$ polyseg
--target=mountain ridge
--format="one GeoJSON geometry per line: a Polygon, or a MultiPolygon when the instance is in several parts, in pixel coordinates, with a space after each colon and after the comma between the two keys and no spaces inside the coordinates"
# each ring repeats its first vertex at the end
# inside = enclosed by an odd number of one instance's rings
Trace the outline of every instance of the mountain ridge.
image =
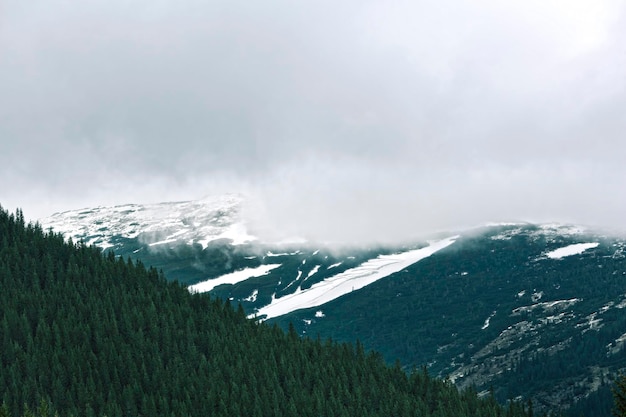
{"type": "MultiPolygon", "coordinates": [[[[361,340],[368,349],[377,349],[390,363],[399,358],[404,367],[427,365],[435,375],[448,376],[460,387],[474,386],[484,391],[492,384],[499,386],[495,393],[501,402],[511,398],[532,398],[539,411],[583,407],[599,393],[605,393],[617,373],[626,367],[624,347],[626,324],[619,313],[625,304],[626,282],[625,242],[623,238],[574,225],[558,224],[507,223],[487,225],[459,232],[452,243],[427,257],[408,264],[355,291],[348,291],[320,305],[300,305],[308,308],[289,309],[267,318],[286,329],[291,322],[298,334],[318,334],[341,341],[361,340]]],[[[402,245],[382,245],[336,250],[310,242],[281,245],[255,240],[235,244],[227,239],[216,238],[203,245],[192,239],[162,240],[163,244],[152,246],[136,237],[112,236],[117,254],[136,257],[165,270],[169,276],[192,287],[205,281],[214,295],[241,304],[249,316],[261,316],[273,303],[286,302],[314,288],[330,284],[334,277],[352,273],[372,261],[425,248],[430,244],[424,240],[402,245]],[[262,271],[230,282],[227,274],[245,274],[251,271],[262,271]]],[[[227,214],[223,226],[228,227],[240,221],[227,214]]],[[[606,415],[607,394],[602,394],[603,411],[596,415],[606,415]]],[[[73,239],[87,241],[93,237],[74,234],[73,239]]],[[[441,233],[439,239],[457,235],[441,233]]]]}
{"type": "MultiPolygon", "coordinates": [[[[168,282],[162,274],[138,261],[127,260],[83,243],[69,243],[59,234],[44,231],[39,224],[25,224],[21,211],[11,216],[0,207],[0,411],[2,417],[105,416],[283,416],[287,417],[348,416],[450,417],[467,413],[480,417],[503,415],[505,411],[492,397],[480,399],[473,390],[459,391],[448,382],[431,378],[425,370],[408,373],[384,363],[379,354],[365,350],[361,344],[342,344],[328,340],[301,338],[291,328],[287,333],[278,328],[246,319],[243,310],[206,294],[192,294],[175,282],[168,282]]],[[[518,401],[507,406],[510,417],[527,417],[527,409],[518,401]]]]}
{"type": "Polygon", "coordinates": [[[241,244],[258,239],[248,233],[240,215],[244,199],[238,194],[227,194],[196,200],[150,204],[127,204],[112,206],[102,206],[62,212],[39,220],[46,228],[51,228],[69,237],[79,238],[89,245],[94,244],[104,249],[116,248],[114,237],[136,238],[152,246],[170,243],[184,242],[188,244],[198,243],[205,248],[212,241],[222,239],[231,240],[233,244],[241,244]]]}

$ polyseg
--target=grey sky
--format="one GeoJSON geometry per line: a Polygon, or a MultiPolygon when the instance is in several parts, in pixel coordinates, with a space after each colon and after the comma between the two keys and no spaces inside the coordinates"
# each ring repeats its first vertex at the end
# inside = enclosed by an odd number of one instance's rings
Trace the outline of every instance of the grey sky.
{"type": "Polygon", "coordinates": [[[259,225],[295,234],[332,239],[393,239],[441,229],[502,220],[565,221],[626,228],[626,137],[626,9],[624,1],[352,1],[250,1],[44,0],[3,0],[0,7],[0,201],[5,208],[23,207],[27,217],[36,218],[61,210],[107,204],[192,199],[219,192],[245,192],[255,201],[254,216],[259,225]]]}

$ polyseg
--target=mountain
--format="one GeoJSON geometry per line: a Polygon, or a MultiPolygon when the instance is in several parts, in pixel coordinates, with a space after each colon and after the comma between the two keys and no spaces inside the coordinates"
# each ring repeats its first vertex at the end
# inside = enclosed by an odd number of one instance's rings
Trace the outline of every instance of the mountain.
{"type": "Polygon", "coordinates": [[[349,294],[318,309],[296,311],[276,319],[283,325],[292,320],[299,331],[346,340],[359,339],[367,346],[381,351],[388,360],[399,358],[403,364],[427,363],[433,373],[448,377],[460,387],[475,385],[481,392],[497,385],[496,396],[501,401],[511,398],[533,398],[537,409],[564,409],[572,405],[587,409],[585,402],[601,401],[604,405],[602,413],[586,411],[586,415],[607,415],[611,399],[608,389],[614,376],[626,366],[624,344],[626,337],[626,266],[623,240],[561,226],[516,225],[486,228],[461,236],[450,246],[392,276],[373,284],[360,293],[349,294]],[[315,311],[323,311],[324,318],[314,317],[315,311]]]}
{"type": "Polygon", "coordinates": [[[206,248],[209,242],[226,239],[235,244],[257,239],[247,234],[244,225],[241,221],[241,208],[244,200],[239,196],[234,194],[215,197],[197,201],[176,202],[146,205],[130,204],[111,207],[100,207],[59,213],[41,221],[45,226],[62,232],[66,235],[83,239],[87,245],[94,244],[104,249],[111,248],[118,250],[122,248],[127,240],[135,240],[151,247],[178,242],[192,245],[196,244],[206,248]]]}
{"type": "Polygon", "coordinates": [[[398,359],[406,369],[427,365],[430,373],[448,378],[460,387],[474,386],[486,394],[491,387],[501,403],[511,398],[532,399],[537,410],[567,410],[598,416],[609,415],[611,396],[609,389],[619,371],[626,368],[626,314],[626,244],[623,238],[564,224],[501,224],[435,236],[429,241],[394,246],[344,247],[338,249],[314,242],[284,243],[264,242],[248,234],[240,214],[242,199],[232,196],[193,202],[91,209],[57,214],[41,223],[74,239],[114,248],[119,255],[136,257],[165,271],[167,276],[187,285],[191,292],[210,291],[213,295],[241,304],[248,315],[288,328],[290,322],[299,334],[326,337],[339,341],[361,341],[366,348],[378,350],[389,363],[398,359]]]}
{"type": "Polygon", "coordinates": [[[388,366],[377,352],[366,352],[361,344],[347,344],[299,337],[292,326],[287,333],[277,327],[247,319],[242,309],[205,294],[192,293],[175,282],[168,282],[162,274],[138,261],[126,260],[92,246],[66,243],[61,235],[44,231],[39,225],[25,224],[22,213],[9,214],[0,207],[0,373],[0,416],[48,417],[57,416],[286,416],[364,416],[449,417],[461,415],[526,417],[532,415],[532,409],[515,402],[503,409],[492,396],[480,399],[475,390],[458,391],[450,382],[432,379],[424,369],[406,374],[399,366],[388,366]]]}

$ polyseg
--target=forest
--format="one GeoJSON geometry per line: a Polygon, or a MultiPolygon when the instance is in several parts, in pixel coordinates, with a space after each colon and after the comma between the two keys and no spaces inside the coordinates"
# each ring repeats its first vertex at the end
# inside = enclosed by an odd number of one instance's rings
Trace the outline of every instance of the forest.
{"type": "Polygon", "coordinates": [[[407,372],[397,363],[391,367],[378,352],[365,350],[361,343],[351,344],[298,336],[292,325],[287,332],[276,326],[248,320],[242,308],[204,294],[191,294],[176,281],[168,281],[162,273],[137,261],[116,256],[113,252],[104,253],[95,247],[64,240],[62,236],[32,223],[26,224],[21,210],[12,215],[0,207],[0,405],[0,416],[299,416],[533,416],[532,405],[513,401],[501,406],[492,394],[480,397],[473,388],[460,391],[449,381],[431,378],[424,368],[407,372]]]}
{"type": "Polygon", "coordinates": [[[346,295],[323,306],[325,317],[319,320],[314,317],[316,309],[298,310],[273,320],[284,328],[292,321],[299,333],[318,334],[339,341],[360,340],[366,347],[379,351],[388,362],[398,359],[407,368],[427,363],[432,376],[458,375],[454,383],[461,387],[474,384],[480,393],[492,387],[497,400],[502,403],[511,398],[532,398],[535,410],[560,410],[572,417],[586,416],[609,417],[613,403],[611,389],[617,376],[626,370],[626,351],[620,341],[626,330],[626,295],[626,259],[622,254],[623,240],[610,237],[590,236],[546,235],[535,225],[528,225],[508,239],[493,239],[494,235],[513,230],[505,228],[462,237],[453,245],[395,275],[368,286],[366,291],[346,295]],[[598,241],[599,247],[579,255],[556,260],[542,257],[545,251],[585,241],[598,241]],[[571,305],[561,300],[572,300],[571,305]]]}

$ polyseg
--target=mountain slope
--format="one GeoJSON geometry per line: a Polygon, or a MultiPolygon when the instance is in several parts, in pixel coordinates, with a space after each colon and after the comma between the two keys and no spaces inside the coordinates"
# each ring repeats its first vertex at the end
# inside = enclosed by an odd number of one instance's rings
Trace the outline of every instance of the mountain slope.
{"type": "MultiPolygon", "coordinates": [[[[533,399],[538,409],[549,410],[586,407],[585,402],[601,396],[602,410],[593,415],[608,415],[610,396],[605,394],[618,371],[626,368],[624,345],[626,326],[623,316],[626,292],[625,240],[565,225],[508,224],[491,226],[437,237],[432,241],[404,245],[337,249],[312,243],[282,245],[250,240],[246,243],[215,240],[204,245],[182,240],[153,246],[132,236],[110,234],[120,253],[131,254],[164,269],[169,276],[191,285],[192,291],[210,290],[212,294],[241,303],[247,314],[277,323],[286,329],[291,321],[298,333],[329,337],[341,341],[361,340],[366,347],[380,351],[389,363],[398,359],[407,368],[427,364],[432,373],[449,377],[461,388],[473,385],[485,392],[492,384],[499,401],[520,397],[533,399]],[[429,256],[416,256],[426,250],[429,256]]],[[[71,234],[76,226],[67,229],[74,239],[90,240],[89,235],[71,234]]],[[[204,201],[206,213],[214,212],[211,201],[204,201]]],[[[231,209],[230,224],[239,222],[231,209]]]]}
{"type": "Polygon", "coordinates": [[[607,389],[615,375],[626,366],[624,343],[626,331],[626,266],[623,240],[562,229],[527,225],[490,228],[458,239],[455,244],[387,279],[373,284],[360,294],[350,294],[319,309],[297,311],[278,319],[282,325],[292,320],[301,332],[331,336],[340,340],[361,339],[366,346],[380,350],[389,361],[398,358],[407,365],[427,363],[432,371],[443,376],[448,375],[460,387],[475,385],[481,391],[497,385],[496,395],[501,401],[515,397],[533,398],[537,409],[566,409],[599,389],[607,389]],[[324,317],[314,317],[321,310],[324,317]]]}
{"type": "Polygon", "coordinates": [[[123,241],[118,238],[135,239],[152,247],[172,243],[196,244],[206,247],[210,242],[225,239],[235,244],[246,242],[257,239],[247,234],[245,226],[241,221],[242,198],[237,195],[214,196],[201,200],[144,205],[132,204],[110,207],[100,207],[89,209],[75,210],[56,214],[42,221],[45,227],[60,231],[69,236],[75,237],[80,236],[87,245],[94,244],[104,249],[111,248],[117,250],[123,248],[123,241]]]}
{"type": "MultiPolygon", "coordinates": [[[[464,414],[483,416],[503,415],[504,411],[493,398],[481,399],[471,390],[460,393],[450,383],[430,379],[425,371],[405,374],[399,367],[387,367],[378,353],[364,352],[363,347],[299,338],[293,329],[288,332],[246,319],[243,311],[202,294],[191,294],[177,283],[169,283],[153,269],[146,270],[142,264],[116,257],[111,253],[105,256],[95,247],[66,244],[60,235],[43,232],[39,226],[25,225],[21,213],[10,215],[0,208],[0,392],[3,404],[0,413],[18,415],[43,400],[64,415],[169,416],[228,416],[239,415],[262,416],[389,416],[454,416],[464,414]]],[[[516,402],[510,406],[511,417],[528,415],[516,402]]]]}

